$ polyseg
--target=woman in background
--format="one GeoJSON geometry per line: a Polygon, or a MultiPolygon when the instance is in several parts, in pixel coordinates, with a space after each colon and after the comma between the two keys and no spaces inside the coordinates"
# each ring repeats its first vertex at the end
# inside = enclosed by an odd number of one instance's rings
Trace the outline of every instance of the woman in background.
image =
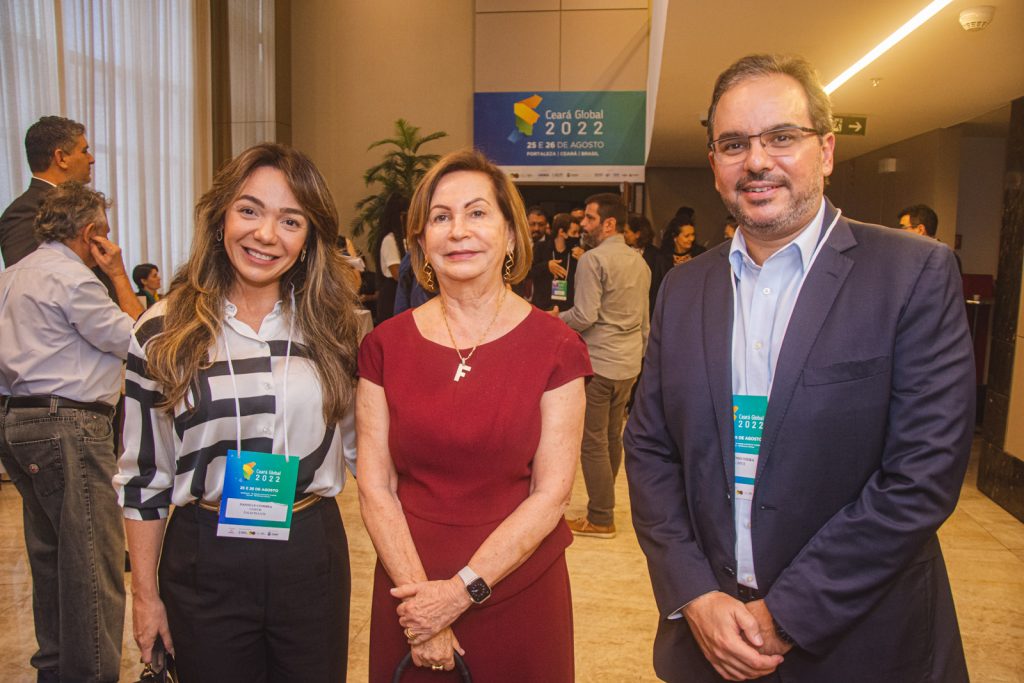
{"type": "Polygon", "coordinates": [[[679,265],[703,253],[707,250],[696,241],[696,236],[694,216],[694,209],[684,206],[679,209],[674,217],[667,226],[662,236],[661,251],[672,259],[673,265],[679,265]]]}
{"type": "Polygon", "coordinates": [[[135,267],[132,272],[132,279],[137,288],[136,295],[145,299],[145,309],[151,307],[160,299],[159,290],[162,284],[159,271],[156,265],[149,263],[143,263],[135,267]]]}

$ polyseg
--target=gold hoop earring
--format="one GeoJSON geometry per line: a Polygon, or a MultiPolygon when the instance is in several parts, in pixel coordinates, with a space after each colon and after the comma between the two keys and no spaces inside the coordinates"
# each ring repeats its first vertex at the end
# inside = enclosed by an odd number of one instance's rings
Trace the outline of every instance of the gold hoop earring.
{"type": "Polygon", "coordinates": [[[434,277],[433,279],[434,272],[431,265],[428,261],[423,268],[423,274],[426,281],[425,285],[425,289],[432,292],[435,290],[434,277]]]}
{"type": "Polygon", "coordinates": [[[305,262],[307,254],[307,248],[308,247],[304,246],[301,251],[300,256],[300,262],[305,262]]]}
{"type": "Polygon", "coordinates": [[[504,265],[504,269],[503,278],[506,283],[510,282],[512,278],[512,269],[514,265],[513,251],[507,251],[506,254],[506,259],[504,265]]]}

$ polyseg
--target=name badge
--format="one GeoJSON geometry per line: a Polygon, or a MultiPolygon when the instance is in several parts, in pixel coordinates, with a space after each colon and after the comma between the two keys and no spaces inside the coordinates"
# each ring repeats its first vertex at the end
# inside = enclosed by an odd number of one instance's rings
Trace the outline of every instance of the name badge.
{"type": "Polygon", "coordinates": [[[752,501],[758,460],[768,400],[767,396],[733,395],[734,441],[735,481],[735,494],[737,499],[752,501]]]}
{"type": "Polygon", "coordinates": [[[568,283],[567,279],[555,279],[552,281],[551,294],[551,299],[555,301],[567,301],[568,283]]]}
{"type": "Polygon", "coordinates": [[[227,456],[217,531],[218,536],[260,540],[289,540],[290,529],[299,462],[299,457],[249,451],[238,452],[232,448],[227,456]]]}

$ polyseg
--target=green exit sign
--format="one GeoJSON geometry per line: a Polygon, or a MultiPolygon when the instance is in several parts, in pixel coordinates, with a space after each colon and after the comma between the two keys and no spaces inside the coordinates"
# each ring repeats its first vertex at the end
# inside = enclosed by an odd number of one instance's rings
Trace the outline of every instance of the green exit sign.
{"type": "Polygon", "coordinates": [[[833,132],[837,135],[855,135],[864,136],[866,133],[867,116],[860,116],[833,115],[833,132]]]}

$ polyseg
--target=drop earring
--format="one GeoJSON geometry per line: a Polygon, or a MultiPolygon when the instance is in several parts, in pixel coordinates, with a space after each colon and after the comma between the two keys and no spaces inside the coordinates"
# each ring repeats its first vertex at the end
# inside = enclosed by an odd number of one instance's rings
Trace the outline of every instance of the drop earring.
{"type": "Polygon", "coordinates": [[[434,272],[431,265],[428,261],[423,268],[423,273],[426,280],[425,289],[432,292],[435,290],[434,277],[433,279],[434,272]]]}
{"type": "Polygon", "coordinates": [[[506,258],[504,264],[504,269],[503,278],[506,283],[510,282],[512,278],[512,270],[514,263],[513,253],[510,249],[506,254],[506,258]]]}

